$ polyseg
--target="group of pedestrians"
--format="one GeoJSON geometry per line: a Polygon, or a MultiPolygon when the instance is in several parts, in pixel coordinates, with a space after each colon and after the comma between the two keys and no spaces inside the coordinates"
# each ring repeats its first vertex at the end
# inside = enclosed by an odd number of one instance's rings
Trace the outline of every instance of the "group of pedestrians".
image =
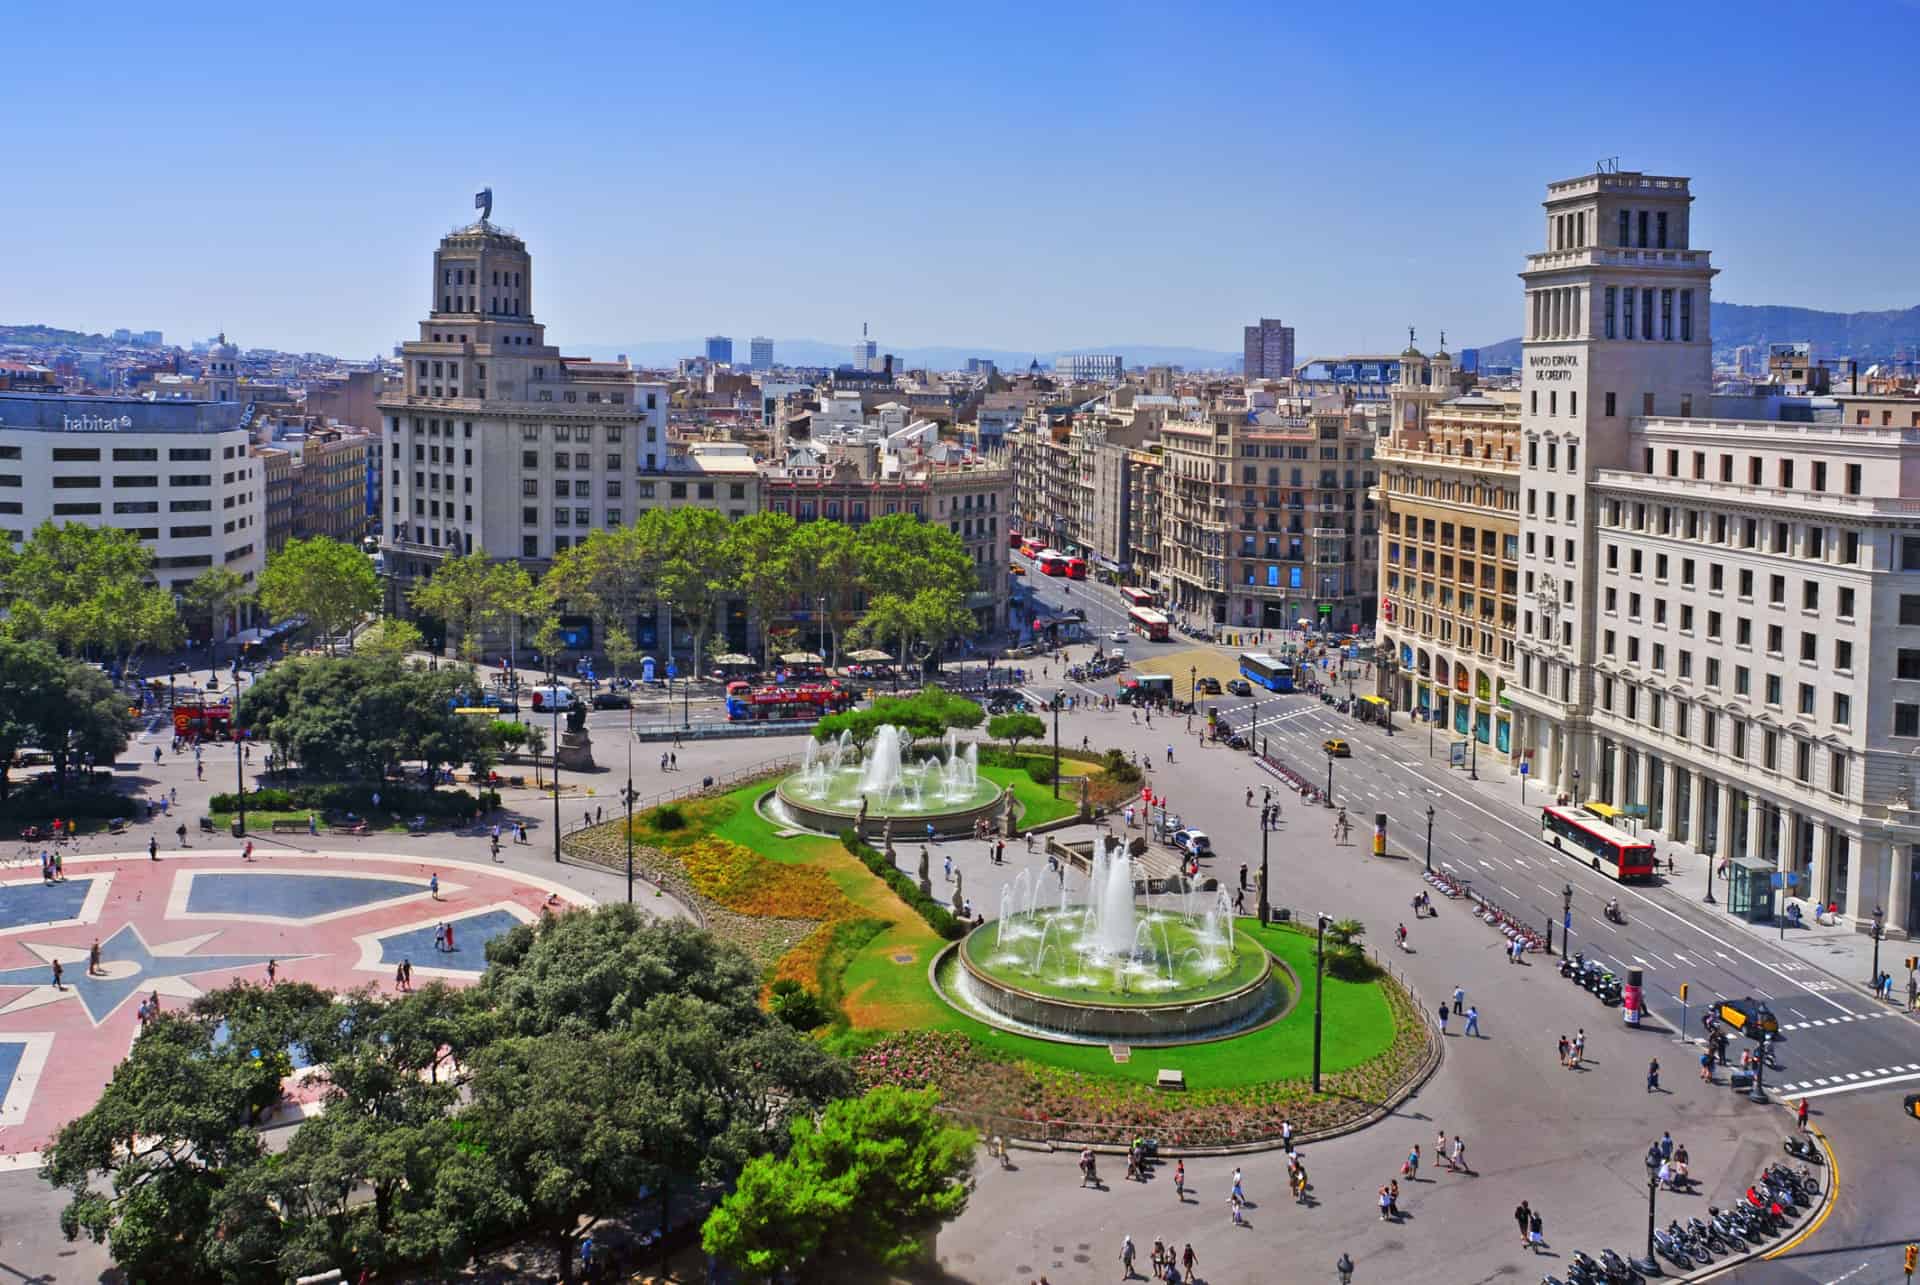
{"type": "Polygon", "coordinates": [[[1584,1059],[1586,1036],[1583,1027],[1578,1029],[1575,1035],[1572,1039],[1563,1034],[1559,1037],[1559,1056],[1561,1067],[1568,1069],[1580,1069],[1584,1059]]]}
{"type": "MultiPolygon", "coordinates": [[[[1167,1282],[1171,1285],[1193,1281],[1198,1258],[1190,1242],[1177,1251],[1170,1237],[1165,1240],[1158,1239],[1154,1241],[1149,1259],[1152,1273],[1147,1279],[1167,1282]]],[[[1124,1269],[1123,1281],[1140,1278],[1136,1268],[1137,1250],[1130,1234],[1123,1236],[1119,1257],[1124,1269]]],[[[1040,1285],[1045,1285],[1045,1278],[1041,1278],[1040,1285]]]]}
{"type": "Polygon", "coordinates": [[[1441,1034],[1446,1035],[1450,1017],[1459,1016],[1465,1019],[1464,1036],[1484,1038],[1480,1030],[1477,1006],[1465,1003],[1465,990],[1456,984],[1451,997],[1451,1008],[1445,1001],[1439,1005],[1437,1012],[1441,1034]]]}

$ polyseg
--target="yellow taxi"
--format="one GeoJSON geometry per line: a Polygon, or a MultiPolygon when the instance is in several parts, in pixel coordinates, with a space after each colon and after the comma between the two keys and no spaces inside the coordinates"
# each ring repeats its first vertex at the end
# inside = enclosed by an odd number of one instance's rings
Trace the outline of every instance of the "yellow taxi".
{"type": "Polygon", "coordinates": [[[1011,575],[1016,576],[1024,576],[1026,572],[1025,568],[1018,563],[1010,563],[1009,570],[1011,575]]]}
{"type": "Polygon", "coordinates": [[[1323,752],[1330,757],[1337,757],[1342,758],[1351,757],[1351,749],[1347,741],[1341,738],[1331,738],[1324,741],[1322,745],[1323,752]]]}

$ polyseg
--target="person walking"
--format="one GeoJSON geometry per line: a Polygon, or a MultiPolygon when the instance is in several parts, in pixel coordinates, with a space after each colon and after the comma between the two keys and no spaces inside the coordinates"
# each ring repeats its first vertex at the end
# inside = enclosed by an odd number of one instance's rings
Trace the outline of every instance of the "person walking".
{"type": "Polygon", "coordinates": [[[97,975],[100,970],[101,956],[101,948],[97,936],[90,947],[87,972],[89,976],[97,975]]]}
{"type": "Polygon", "coordinates": [[[1470,1037],[1482,1037],[1479,1028],[1479,1017],[1476,1006],[1469,1006],[1466,1015],[1466,1023],[1464,1035],[1470,1037]]]}
{"type": "Polygon", "coordinates": [[[1453,1140],[1451,1152],[1451,1163],[1450,1167],[1456,1171],[1470,1173],[1465,1157],[1466,1144],[1463,1135],[1456,1134],[1453,1140]]]}
{"type": "Polygon", "coordinates": [[[157,850],[158,848],[157,837],[150,835],[148,846],[150,861],[158,861],[157,850]]]}
{"type": "Polygon", "coordinates": [[[1537,1209],[1530,1212],[1528,1223],[1528,1239],[1536,1255],[1546,1247],[1543,1236],[1543,1218],[1537,1209]]]}
{"type": "Polygon", "coordinates": [[[943,874],[945,882],[951,883],[953,876],[953,863],[951,855],[947,854],[943,860],[943,874]]]}
{"type": "Polygon", "coordinates": [[[55,958],[51,963],[53,985],[56,990],[65,990],[62,982],[63,974],[63,965],[59,959],[55,958]]]}
{"type": "Polygon", "coordinates": [[[1442,1163],[1451,1169],[1452,1165],[1447,1148],[1447,1136],[1444,1130],[1437,1132],[1434,1155],[1437,1162],[1442,1163]]]}
{"type": "Polygon", "coordinates": [[[1558,1039],[1558,1051],[1560,1065],[1564,1068],[1569,1066],[1570,1041],[1563,1033],[1558,1039]]]}
{"type": "Polygon", "coordinates": [[[1798,1104],[1796,1112],[1797,1128],[1804,1132],[1808,1129],[1809,1106],[1806,1098],[1802,1097],[1798,1104]]]}
{"type": "Polygon", "coordinates": [[[1659,1080],[1660,1066],[1658,1059],[1654,1058],[1650,1060],[1646,1075],[1646,1092],[1653,1093],[1660,1090],[1659,1080]]]}
{"type": "Polygon", "coordinates": [[[1183,1246],[1181,1257],[1181,1267],[1189,1284],[1195,1279],[1194,1272],[1197,1261],[1197,1257],[1190,1242],[1186,1242],[1183,1246]]]}
{"type": "Polygon", "coordinates": [[[1447,1024],[1452,1010],[1443,1002],[1438,1008],[1437,1013],[1439,1022],[1440,1032],[1443,1037],[1447,1034],[1447,1024]]]}
{"type": "Polygon", "coordinates": [[[1418,1170],[1421,1158],[1419,1145],[1415,1143],[1411,1149],[1403,1165],[1403,1175],[1408,1177],[1410,1181],[1418,1181],[1418,1170]]]}
{"type": "Polygon", "coordinates": [[[429,884],[431,899],[436,900],[441,900],[440,893],[440,887],[437,872],[435,872],[431,875],[429,884]]]}
{"type": "Polygon", "coordinates": [[[1288,1155],[1292,1155],[1294,1150],[1293,1142],[1294,1128],[1290,1119],[1283,1119],[1280,1130],[1283,1151],[1288,1155]]]}
{"type": "Polygon", "coordinates": [[[1231,1187],[1231,1192],[1236,1199],[1244,1201],[1243,1178],[1242,1171],[1237,1165],[1232,1174],[1231,1187]]]}
{"type": "Polygon", "coordinates": [[[1674,1150],[1674,1143],[1671,1137],[1670,1132],[1663,1130],[1659,1145],[1661,1160],[1670,1160],[1674,1150]]]}
{"type": "Polygon", "coordinates": [[[1587,1038],[1583,1027],[1577,1029],[1572,1046],[1572,1066],[1577,1070],[1584,1059],[1584,1054],[1587,1038]]]}
{"type": "Polygon", "coordinates": [[[1452,1010],[1455,1015],[1463,1013],[1464,989],[1457,984],[1452,993],[1452,1010]]]}
{"type": "Polygon", "coordinates": [[[246,843],[243,849],[243,860],[250,862],[254,860],[254,843],[250,838],[246,843]]]}
{"type": "Polygon", "coordinates": [[[1173,1187],[1176,1193],[1178,1203],[1185,1203],[1185,1178],[1184,1159],[1178,1159],[1173,1174],[1173,1187]]]}
{"type": "Polygon", "coordinates": [[[1715,1082],[1713,1074],[1714,1061],[1712,1051],[1703,1051],[1699,1056],[1700,1076],[1703,1083],[1711,1084],[1715,1082]]]}
{"type": "Polygon", "coordinates": [[[277,960],[270,958],[266,969],[267,983],[269,987],[276,985],[277,975],[277,960]]]}
{"type": "Polygon", "coordinates": [[[1513,1217],[1518,1229],[1522,1246],[1529,1244],[1530,1225],[1532,1214],[1528,1201],[1522,1200],[1513,1213],[1513,1217]]]}

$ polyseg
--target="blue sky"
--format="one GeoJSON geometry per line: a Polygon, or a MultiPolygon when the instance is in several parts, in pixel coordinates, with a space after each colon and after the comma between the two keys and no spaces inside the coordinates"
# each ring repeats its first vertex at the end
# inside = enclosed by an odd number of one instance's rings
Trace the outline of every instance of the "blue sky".
{"type": "Polygon", "coordinates": [[[1591,170],[1596,158],[1695,179],[1694,243],[1716,252],[1718,299],[1851,310],[1920,304],[1911,216],[1919,178],[1899,105],[1920,20],[1914,3],[1616,5],[1578,11],[1524,3],[917,5],[378,4],[195,6],[14,2],[0,84],[0,119],[9,122],[0,321],[163,329],[176,341],[226,328],[240,343],[368,355],[412,334],[428,303],[430,251],[484,185],[537,256],[537,311],[557,343],[618,343],[715,333],[848,340],[869,320],[882,345],[974,344],[1024,350],[1133,341],[1237,349],[1240,325],[1266,314],[1296,325],[1302,354],[1397,345],[1408,323],[1460,346],[1518,333],[1522,254],[1540,246],[1544,183],[1591,170]]]}

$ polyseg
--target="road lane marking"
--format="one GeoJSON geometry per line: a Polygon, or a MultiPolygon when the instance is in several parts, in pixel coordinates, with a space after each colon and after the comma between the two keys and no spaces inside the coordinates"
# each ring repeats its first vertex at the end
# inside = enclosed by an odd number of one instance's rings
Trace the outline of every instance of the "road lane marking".
{"type": "Polygon", "coordinates": [[[1795,1095],[1809,1098],[1881,1087],[1920,1079],[1920,1072],[1916,1072],[1883,1077],[1851,1083],[1835,1083],[1828,1087],[1812,1089],[1795,1095]]]}

